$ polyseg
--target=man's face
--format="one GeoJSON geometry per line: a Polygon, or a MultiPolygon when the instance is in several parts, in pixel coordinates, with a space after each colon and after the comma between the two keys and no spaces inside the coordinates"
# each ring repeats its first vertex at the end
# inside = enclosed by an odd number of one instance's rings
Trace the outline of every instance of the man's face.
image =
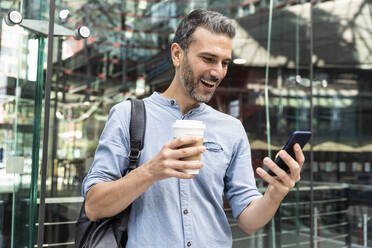
{"type": "Polygon", "coordinates": [[[194,101],[199,102],[208,102],[212,97],[216,89],[227,73],[228,65],[231,59],[232,45],[232,39],[226,35],[213,33],[202,27],[198,27],[192,35],[192,40],[187,51],[183,53],[183,58],[180,64],[180,80],[185,90],[194,101]]]}

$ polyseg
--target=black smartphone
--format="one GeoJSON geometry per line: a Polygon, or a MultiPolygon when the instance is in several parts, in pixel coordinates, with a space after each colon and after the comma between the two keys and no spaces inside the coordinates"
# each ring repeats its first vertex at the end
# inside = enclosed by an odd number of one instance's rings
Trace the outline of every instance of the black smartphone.
{"type": "MultiPolygon", "coordinates": [[[[303,148],[310,138],[313,132],[309,131],[294,131],[290,137],[289,138],[287,142],[282,149],[283,150],[284,150],[291,156],[295,159],[295,154],[293,148],[294,144],[298,143],[299,144],[301,148],[303,148]]],[[[282,159],[278,156],[274,161],[279,167],[288,173],[289,172],[289,168],[282,159]]],[[[276,174],[270,170],[267,172],[272,176],[276,176],[276,174]]]]}

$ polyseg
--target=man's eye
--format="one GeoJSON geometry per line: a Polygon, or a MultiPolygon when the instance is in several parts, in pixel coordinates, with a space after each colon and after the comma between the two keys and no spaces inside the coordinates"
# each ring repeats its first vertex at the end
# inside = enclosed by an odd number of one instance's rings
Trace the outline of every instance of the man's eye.
{"type": "Polygon", "coordinates": [[[204,57],[203,58],[204,61],[209,63],[213,62],[213,59],[212,58],[204,57]]]}
{"type": "Polygon", "coordinates": [[[224,67],[228,67],[230,63],[228,62],[223,62],[222,65],[224,67]]]}

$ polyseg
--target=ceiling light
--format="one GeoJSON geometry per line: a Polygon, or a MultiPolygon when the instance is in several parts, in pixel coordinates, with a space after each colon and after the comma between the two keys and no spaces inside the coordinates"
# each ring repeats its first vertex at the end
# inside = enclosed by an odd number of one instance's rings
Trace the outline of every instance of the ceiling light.
{"type": "Polygon", "coordinates": [[[233,62],[235,64],[245,64],[247,62],[246,59],[238,58],[236,59],[234,59],[233,62]]]}
{"type": "Polygon", "coordinates": [[[69,10],[68,9],[64,9],[59,12],[59,17],[63,20],[64,20],[68,17],[69,13],[69,10]]]}
{"type": "Polygon", "coordinates": [[[56,116],[58,119],[62,119],[63,121],[64,117],[63,115],[60,111],[56,111],[56,116]]]}
{"type": "Polygon", "coordinates": [[[10,26],[12,26],[16,24],[20,24],[21,23],[23,19],[21,13],[17,11],[13,11],[9,12],[5,19],[6,24],[10,26]]]}
{"type": "Polygon", "coordinates": [[[147,2],[145,1],[139,1],[138,8],[144,10],[145,10],[147,6],[147,2]]]}

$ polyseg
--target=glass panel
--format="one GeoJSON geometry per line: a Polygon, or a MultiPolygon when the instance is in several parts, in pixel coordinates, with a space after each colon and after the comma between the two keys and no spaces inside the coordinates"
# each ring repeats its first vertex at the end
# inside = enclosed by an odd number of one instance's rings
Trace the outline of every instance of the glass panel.
{"type": "MultiPolygon", "coordinates": [[[[61,243],[73,244],[74,225],[67,222],[75,220],[79,210],[81,183],[91,164],[98,141],[109,111],[113,105],[129,97],[146,97],[154,91],[163,91],[169,84],[173,76],[173,69],[169,62],[169,49],[173,34],[181,18],[192,9],[206,7],[223,13],[235,19],[238,31],[233,47],[233,58],[246,60],[242,63],[237,60],[231,65],[227,76],[211,101],[210,105],[241,120],[245,127],[252,146],[254,169],[262,165],[262,160],[267,153],[266,125],[264,91],[268,33],[269,1],[206,1],[112,1],[100,2],[82,1],[76,2],[56,1],[57,7],[56,13],[68,10],[69,15],[65,18],[57,18],[56,22],[74,29],[78,23],[87,25],[91,28],[92,36],[85,42],[68,38],[59,40],[56,64],[54,75],[56,80],[53,109],[55,116],[53,127],[55,149],[52,161],[48,195],[50,202],[47,206],[46,222],[56,223],[46,227],[47,244],[61,243]]],[[[308,107],[303,89],[299,86],[284,85],[298,74],[299,62],[296,58],[300,36],[303,47],[307,41],[305,28],[308,23],[301,23],[300,27],[297,12],[301,16],[305,10],[297,7],[282,8],[285,1],[274,1],[273,53],[270,66],[277,68],[269,71],[270,98],[273,133],[272,138],[272,151],[275,152],[283,145],[291,131],[296,128],[296,115],[305,109],[304,120],[298,124],[300,128],[308,129],[308,107]],[[281,92],[284,87],[295,91],[301,89],[299,99],[288,90],[281,92]],[[302,107],[296,111],[296,102],[300,102],[302,107]],[[284,113],[288,112],[289,117],[281,118],[284,113]],[[280,52],[282,46],[287,48],[280,52]]],[[[234,247],[268,247],[275,246],[281,236],[272,236],[271,223],[254,235],[247,235],[240,230],[231,216],[231,211],[226,204],[226,213],[230,220],[233,233],[234,247]]],[[[261,190],[265,189],[264,182],[257,180],[261,190]]],[[[302,63],[308,60],[301,54],[302,63]]],[[[281,229],[277,221],[277,231],[279,234],[281,229]]]]}
{"type": "MultiPolygon", "coordinates": [[[[272,156],[283,146],[292,132],[296,130],[310,130],[310,74],[309,70],[310,54],[309,48],[310,32],[309,28],[310,16],[310,4],[303,1],[295,1],[290,5],[278,4],[274,11],[272,31],[272,44],[270,64],[270,75],[273,75],[270,91],[270,127],[273,153],[272,156]]],[[[311,218],[310,217],[310,199],[308,183],[310,178],[306,176],[303,171],[302,179],[283,201],[275,217],[276,225],[276,247],[310,247],[310,238],[309,240],[311,218]]],[[[310,165],[309,145],[306,145],[304,149],[306,160],[303,169],[304,172],[310,165]]]]}
{"type": "MultiPolygon", "coordinates": [[[[308,48],[309,38],[309,4],[302,1],[294,1],[289,4],[285,1],[273,1],[273,12],[271,21],[269,10],[263,11],[246,19],[247,30],[252,40],[241,46],[241,50],[248,54],[248,65],[241,70],[250,74],[246,86],[248,90],[247,101],[251,109],[243,121],[249,137],[256,166],[262,166],[261,160],[266,156],[274,157],[285,143],[292,132],[296,130],[310,130],[309,73],[309,52],[308,48]],[[268,101],[265,100],[265,90],[267,90],[268,101]]],[[[271,224],[264,227],[267,231],[266,239],[267,247],[309,247],[309,237],[310,225],[308,188],[305,177],[288,195],[283,202],[271,224]]],[[[309,161],[309,146],[305,146],[305,155],[309,161]]],[[[264,191],[267,184],[258,179],[264,191]]],[[[304,168],[308,167],[310,163],[306,162],[304,168]]]]}
{"type": "MultiPolygon", "coordinates": [[[[317,185],[336,185],[341,189],[327,195],[336,201],[320,204],[315,204],[319,211],[318,224],[318,243],[325,246],[329,238],[335,244],[343,245],[362,246],[366,247],[371,244],[372,234],[368,219],[371,215],[371,205],[369,199],[371,179],[370,172],[372,133],[370,129],[371,117],[369,113],[371,106],[371,89],[370,85],[371,71],[371,36],[372,32],[371,19],[371,2],[362,0],[349,1],[345,0],[335,0],[333,1],[319,1],[314,7],[314,85],[313,89],[314,99],[314,160],[317,166],[317,172],[313,175],[317,185]]],[[[315,194],[316,199],[320,194],[315,194]]]]}
{"type": "Polygon", "coordinates": [[[35,18],[40,19],[43,6],[41,2],[23,1],[0,1],[2,20],[1,19],[0,73],[0,191],[0,247],[33,247],[36,202],[39,143],[40,131],[40,119],[42,80],[44,44],[29,32],[18,25],[13,26],[5,24],[5,18],[11,10],[18,10],[24,19],[35,18]]]}
{"type": "MultiPolygon", "coordinates": [[[[169,49],[173,34],[181,18],[193,8],[208,8],[226,14],[235,20],[238,32],[233,44],[233,59],[228,74],[209,104],[215,108],[242,120],[251,144],[254,169],[262,165],[262,159],[268,155],[275,156],[293,130],[309,130],[311,121],[314,126],[314,163],[310,163],[310,144],[305,147],[306,162],[303,169],[302,180],[287,196],[276,215],[275,220],[253,235],[247,235],[238,228],[226,204],[226,213],[231,223],[235,247],[310,247],[310,236],[315,236],[317,244],[327,247],[338,247],[351,243],[363,245],[363,216],[370,216],[368,207],[361,207],[367,200],[368,187],[358,185],[370,183],[370,132],[368,128],[372,120],[368,115],[370,56],[369,41],[371,23],[369,2],[344,0],[318,1],[314,8],[314,77],[310,88],[310,3],[305,0],[273,0],[272,26],[269,31],[269,10],[270,0],[188,1],[73,1],[57,0],[56,23],[72,29],[82,24],[89,26],[93,35],[86,41],[69,38],[57,38],[55,51],[50,133],[52,141],[51,158],[48,169],[46,222],[53,223],[46,226],[45,242],[50,245],[60,243],[73,247],[74,225],[81,201],[81,183],[91,164],[98,141],[111,107],[129,97],[145,97],[156,91],[162,91],[169,85],[174,73],[170,62],[169,49]],[[310,205],[310,165],[314,171],[314,203],[310,205]],[[313,93],[314,119],[310,115],[310,89],[313,93]],[[266,71],[267,75],[269,106],[265,101],[265,87],[266,71]],[[269,115],[269,126],[266,121],[267,106],[269,115]],[[267,45],[270,39],[271,43],[270,52],[267,45]],[[317,214],[311,219],[311,211],[317,214]],[[312,234],[310,226],[316,227],[312,234]]],[[[263,192],[267,184],[257,179],[260,188],[263,192]]]]}
{"type": "MultiPolygon", "coordinates": [[[[54,76],[56,80],[53,110],[55,117],[51,133],[55,133],[53,140],[54,146],[52,164],[47,170],[52,172],[49,178],[48,198],[54,203],[47,204],[46,222],[56,223],[46,227],[46,244],[65,242],[69,244],[73,243],[74,224],[57,224],[57,222],[71,221],[75,220],[79,210],[81,183],[92,162],[95,150],[109,111],[113,105],[129,97],[144,97],[150,95],[154,90],[161,91],[168,85],[173,75],[172,67],[169,63],[169,49],[175,29],[184,14],[195,8],[206,7],[217,10],[239,21],[240,40],[255,45],[252,49],[262,46],[265,51],[267,34],[266,19],[258,19],[254,17],[259,11],[268,11],[268,1],[229,1],[105,1],[101,2],[81,1],[77,2],[56,1],[57,8],[56,13],[69,13],[66,18],[57,18],[55,22],[74,29],[78,23],[91,27],[92,35],[86,42],[60,38],[56,57],[54,76]],[[263,23],[257,29],[247,21],[252,19],[263,23]],[[74,201],[70,205],[69,211],[60,211],[62,206],[68,206],[67,201],[74,201]],[[247,37],[247,30],[251,33],[257,37],[247,37]]],[[[265,134],[264,114],[259,128],[250,128],[252,114],[254,118],[261,117],[263,104],[258,99],[258,105],[252,96],[257,98],[255,86],[261,90],[265,64],[263,59],[244,65],[233,64],[227,77],[210,104],[220,110],[235,116],[243,121],[250,135],[253,137],[265,134]],[[251,79],[255,83],[250,87],[251,79]]],[[[237,246],[257,243],[263,245],[271,242],[270,226],[252,236],[241,233],[231,217],[234,240],[237,246]]],[[[246,49],[247,54],[239,52],[241,44],[237,43],[234,47],[234,58],[240,58],[241,53],[248,60],[260,58],[246,49]]],[[[255,166],[259,165],[264,153],[260,154],[255,152],[255,166]]],[[[231,212],[226,208],[227,215],[231,216],[231,212]]]]}

